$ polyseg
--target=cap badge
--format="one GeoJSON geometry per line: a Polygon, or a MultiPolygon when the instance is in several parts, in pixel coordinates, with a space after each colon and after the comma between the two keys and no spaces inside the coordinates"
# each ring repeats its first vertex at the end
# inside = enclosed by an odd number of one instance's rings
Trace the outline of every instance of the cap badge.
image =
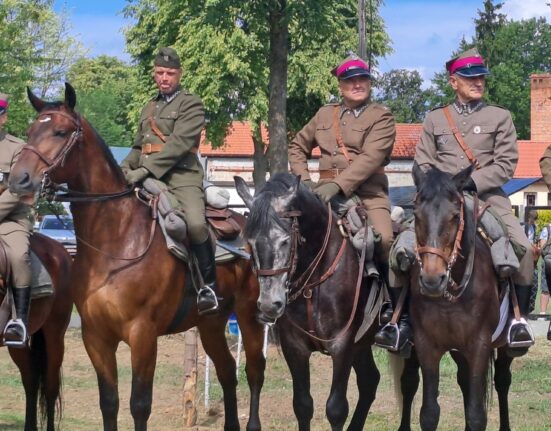
{"type": "Polygon", "coordinates": [[[481,132],[481,127],[479,126],[475,126],[473,130],[474,133],[476,134],[480,134],[481,132]]]}

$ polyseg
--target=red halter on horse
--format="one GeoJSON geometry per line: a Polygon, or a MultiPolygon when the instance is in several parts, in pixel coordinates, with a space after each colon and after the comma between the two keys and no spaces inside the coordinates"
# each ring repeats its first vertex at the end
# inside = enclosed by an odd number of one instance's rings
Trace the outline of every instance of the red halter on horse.
{"type": "Polygon", "coordinates": [[[160,229],[152,218],[150,209],[128,191],[121,171],[107,147],[88,122],[74,111],[76,96],[72,87],[67,83],[64,102],[47,103],[28,92],[32,104],[38,112],[38,117],[30,127],[28,143],[12,173],[10,186],[12,191],[21,195],[38,192],[44,184],[49,185],[66,183],[73,198],[71,205],[77,239],[77,250],[72,273],[75,286],[74,299],[81,317],[83,341],[98,376],[101,408],[105,430],[117,430],[118,399],[116,352],[119,341],[130,345],[133,377],[130,404],[136,430],[146,430],[152,402],[153,377],[156,363],[157,336],[184,331],[194,326],[198,327],[203,346],[214,363],[224,394],[225,430],[238,430],[240,426],[237,415],[235,362],[228,348],[225,337],[225,326],[233,304],[242,333],[247,360],[246,370],[251,392],[250,413],[247,430],[260,430],[258,410],[260,390],[262,386],[265,361],[262,352],[263,328],[255,319],[258,285],[249,260],[239,259],[217,266],[217,278],[226,307],[214,316],[198,316],[188,265],[170,254],[160,229]]]}

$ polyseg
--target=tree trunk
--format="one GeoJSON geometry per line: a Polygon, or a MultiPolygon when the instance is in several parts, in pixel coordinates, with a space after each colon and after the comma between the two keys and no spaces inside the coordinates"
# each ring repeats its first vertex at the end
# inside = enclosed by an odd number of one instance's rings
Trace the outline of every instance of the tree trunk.
{"type": "Polygon", "coordinates": [[[287,74],[288,64],[287,60],[288,48],[288,21],[286,15],[286,0],[275,0],[276,7],[270,11],[269,17],[270,25],[270,72],[269,95],[269,110],[268,114],[269,124],[269,139],[268,158],[270,174],[288,171],[288,149],[286,118],[287,74]]]}
{"type": "Polygon", "coordinates": [[[197,391],[197,328],[192,328],[185,332],[184,337],[184,343],[185,347],[184,354],[184,377],[183,400],[184,413],[183,415],[185,427],[191,427],[196,425],[197,419],[196,393],[197,391]]]}
{"type": "Polygon", "coordinates": [[[268,171],[268,161],[266,153],[266,146],[262,139],[261,119],[257,120],[256,131],[254,132],[252,137],[254,145],[253,166],[253,182],[256,190],[258,190],[266,183],[266,174],[268,171]]]}

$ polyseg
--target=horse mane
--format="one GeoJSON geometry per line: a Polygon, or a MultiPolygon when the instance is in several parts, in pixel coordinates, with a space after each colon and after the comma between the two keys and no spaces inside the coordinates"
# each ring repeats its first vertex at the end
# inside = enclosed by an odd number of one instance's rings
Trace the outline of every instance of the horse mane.
{"type": "MultiPolygon", "coordinates": [[[[274,223],[284,229],[287,228],[277,214],[271,204],[274,200],[287,194],[290,188],[296,183],[297,179],[295,175],[288,173],[278,173],[273,176],[255,196],[253,205],[250,211],[244,233],[248,238],[253,238],[258,232],[268,230],[274,223]]],[[[301,182],[297,190],[296,194],[288,205],[286,210],[298,210],[305,214],[320,214],[320,211],[324,211],[325,207],[316,195],[311,192],[310,189],[301,182]]]]}
{"type": "Polygon", "coordinates": [[[444,196],[449,196],[458,192],[456,184],[452,181],[452,177],[448,174],[434,167],[426,172],[422,182],[418,186],[418,196],[420,200],[429,201],[436,198],[439,199],[444,196]]]}

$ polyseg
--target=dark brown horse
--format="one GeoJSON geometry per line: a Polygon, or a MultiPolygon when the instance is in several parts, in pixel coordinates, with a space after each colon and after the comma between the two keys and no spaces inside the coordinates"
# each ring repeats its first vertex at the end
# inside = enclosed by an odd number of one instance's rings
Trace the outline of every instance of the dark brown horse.
{"type": "Polygon", "coordinates": [[[331,390],[326,405],[326,415],[333,431],[342,430],[348,415],[347,387],[352,366],[356,372],[359,398],[348,430],[362,430],[381,376],[373,360],[371,346],[378,319],[356,343],[355,338],[361,324],[369,294],[376,284],[372,279],[362,279],[363,265],[351,243],[341,234],[333,213],[306,187],[301,184],[299,178],[291,174],[277,174],[252,198],[242,178],[235,177],[237,190],[250,210],[245,232],[252,249],[260,284],[260,293],[258,301],[259,317],[266,321],[275,322],[280,338],[281,347],[293,379],[293,407],[300,431],[309,431],[314,408],[310,390],[309,358],[313,352],[318,351],[331,356],[333,367],[331,390]]]}
{"type": "MultiPolygon", "coordinates": [[[[31,248],[44,265],[51,277],[54,290],[53,295],[32,299],[29,318],[30,348],[8,348],[11,357],[20,370],[26,398],[25,431],[37,431],[37,407],[39,404],[42,417],[40,422],[46,422],[47,430],[51,431],[55,430],[56,414],[56,405],[61,418],[60,400],[61,396],[61,369],[64,353],[64,336],[70,320],[72,305],[69,278],[71,263],[71,258],[62,245],[56,241],[35,232],[30,238],[31,248]]],[[[5,298],[0,295],[0,304],[5,298]]]]}
{"type": "Polygon", "coordinates": [[[489,245],[476,233],[477,217],[473,210],[468,210],[462,190],[472,171],[469,167],[453,177],[436,169],[432,169],[425,173],[415,164],[413,173],[418,192],[414,208],[418,261],[411,271],[411,292],[410,313],[414,333],[415,351],[417,355],[406,361],[406,367],[402,379],[402,391],[404,398],[403,416],[400,431],[410,430],[411,404],[419,383],[418,369],[420,365],[423,379],[423,400],[420,415],[421,430],[436,430],[439,421],[440,409],[438,404],[439,364],[444,352],[449,352],[458,366],[457,380],[463,395],[466,430],[475,431],[487,429],[487,400],[491,363],[495,368],[494,384],[498,393],[501,431],[509,431],[508,394],[511,381],[510,365],[513,359],[507,355],[504,332],[500,320],[500,304],[507,290],[498,289],[498,280],[494,270],[489,245]],[[494,363],[493,348],[499,349],[494,363]]]}
{"type": "Polygon", "coordinates": [[[169,253],[160,229],[152,218],[151,209],[133,195],[128,193],[122,172],[105,144],[88,122],[74,111],[76,96],[72,87],[66,83],[64,102],[45,103],[28,91],[29,99],[39,115],[28,131],[28,143],[12,173],[10,187],[12,191],[22,195],[38,191],[43,181],[66,184],[78,202],[71,203],[77,241],[77,254],[73,265],[72,278],[75,282],[75,303],[81,316],[83,341],[97,374],[104,430],[116,430],[119,404],[116,356],[117,345],[122,341],[128,344],[131,352],[132,380],[130,407],[136,430],[146,430],[151,410],[154,372],[156,364],[158,336],[182,331],[197,326],[205,350],[212,360],[223,389],[225,412],[225,430],[239,430],[236,395],[236,365],[225,340],[225,326],[233,304],[243,336],[247,361],[246,372],[251,392],[250,413],[247,430],[260,430],[259,397],[264,377],[265,359],[262,353],[263,327],[255,319],[258,284],[249,260],[237,259],[217,267],[217,279],[225,307],[218,315],[201,317],[197,313],[195,294],[191,284],[189,266],[169,253]]]}

